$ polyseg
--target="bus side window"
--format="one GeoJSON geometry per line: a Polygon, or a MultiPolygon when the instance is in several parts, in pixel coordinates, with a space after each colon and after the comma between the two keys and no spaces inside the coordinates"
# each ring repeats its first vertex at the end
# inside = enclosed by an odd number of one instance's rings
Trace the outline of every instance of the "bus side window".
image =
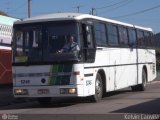
{"type": "Polygon", "coordinates": [[[150,33],[145,31],[144,34],[144,42],[147,47],[150,45],[151,38],[150,33]]]}
{"type": "Polygon", "coordinates": [[[94,33],[95,37],[96,43],[98,46],[106,46],[107,44],[106,30],[106,25],[103,23],[95,22],[94,25],[94,31],[95,35],[94,33]]]}
{"type": "Polygon", "coordinates": [[[129,46],[132,47],[136,46],[136,33],[134,29],[128,28],[128,32],[129,40],[129,46]]]}
{"type": "Polygon", "coordinates": [[[117,26],[110,24],[108,24],[107,27],[108,41],[109,45],[114,46],[118,46],[119,42],[118,41],[118,35],[117,26]]]}
{"type": "Polygon", "coordinates": [[[137,36],[138,46],[143,47],[141,46],[145,46],[144,43],[144,36],[143,31],[138,30],[137,32],[137,36]]]}
{"type": "Polygon", "coordinates": [[[121,26],[118,27],[119,33],[119,39],[120,45],[128,45],[128,40],[127,29],[125,27],[121,26]]]}
{"type": "Polygon", "coordinates": [[[153,33],[152,32],[148,33],[150,34],[150,38],[149,42],[150,40],[149,44],[150,42],[149,47],[153,47],[151,48],[156,47],[154,46],[158,43],[155,43],[155,39],[153,33]]]}

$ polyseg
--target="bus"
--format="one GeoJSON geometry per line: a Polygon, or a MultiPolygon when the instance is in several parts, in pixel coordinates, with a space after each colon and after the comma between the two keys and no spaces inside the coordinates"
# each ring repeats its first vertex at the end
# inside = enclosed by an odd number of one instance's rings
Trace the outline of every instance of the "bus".
{"type": "Polygon", "coordinates": [[[0,15],[0,85],[9,84],[13,83],[12,82],[12,60],[11,47],[12,31],[13,22],[17,20],[18,20],[18,19],[6,16],[0,15]]]}
{"type": "Polygon", "coordinates": [[[23,97],[36,98],[40,104],[46,104],[50,103],[52,98],[57,97],[88,97],[92,102],[96,102],[100,101],[106,92],[118,90],[123,88],[130,87],[135,91],[144,91],[147,83],[153,80],[156,76],[156,64],[155,51],[153,47],[154,43],[152,29],[138,26],[114,20],[109,19],[87,14],[75,13],[55,13],[29,18],[15,22],[13,27],[14,31],[13,40],[13,83],[13,93],[15,97],[23,97]],[[66,52],[58,53],[57,51],[61,49],[67,41],[67,35],[73,35],[77,44],[78,44],[80,49],[79,52],[66,52]]]}

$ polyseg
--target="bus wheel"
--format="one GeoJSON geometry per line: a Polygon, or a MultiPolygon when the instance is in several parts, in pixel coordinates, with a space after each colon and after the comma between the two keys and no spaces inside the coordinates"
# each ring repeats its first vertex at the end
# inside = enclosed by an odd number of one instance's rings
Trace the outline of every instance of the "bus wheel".
{"type": "Polygon", "coordinates": [[[142,84],[139,85],[139,89],[140,91],[144,91],[147,83],[147,75],[144,69],[143,68],[142,75],[142,84]]]}
{"type": "Polygon", "coordinates": [[[142,75],[142,84],[136,85],[131,87],[132,89],[132,91],[144,91],[146,86],[147,80],[147,75],[144,69],[143,68],[142,75]]]}
{"type": "Polygon", "coordinates": [[[96,77],[95,84],[95,95],[91,96],[91,101],[94,102],[99,102],[102,98],[103,90],[103,86],[101,77],[99,73],[98,73],[96,77]]]}
{"type": "Polygon", "coordinates": [[[39,98],[37,99],[39,103],[40,104],[44,106],[52,104],[51,103],[51,98],[49,97],[41,97],[43,98],[39,98]]]}

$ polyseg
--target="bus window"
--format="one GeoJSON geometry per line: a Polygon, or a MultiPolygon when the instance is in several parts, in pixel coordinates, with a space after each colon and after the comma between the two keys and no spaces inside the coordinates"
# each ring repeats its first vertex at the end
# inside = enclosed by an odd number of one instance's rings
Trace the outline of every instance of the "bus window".
{"type": "MultiPolygon", "coordinates": [[[[49,51],[49,54],[54,54],[59,50],[60,50],[69,42],[69,38],[67,38],[71,35],[74,36],[74,42],[79,43],[77,35],[77,28],[76,23],[68,22],[69,23],[65,22],[54,22],[52,23],[46,24],[46,28],[47,32],[46,34],[47,36],[47,40],[45,44],[47,44],[47,48],[46,51],[49,51]]],[[[50,56],[53,56],[51,55],[46,56],[49,57],[46,59],[49,59],[50,56]]],[[[66,52],[61,52],[64,53],[66,52]]]]}
{"type": "Polygon", "coordinates": [[[138,46],[144,46],[144,38],[143,31],[138,30],[137,33],[137,37],[138,41],[137,39],[138,43],[138,46]]]}
{"type": "Polygon", "coordinates": [[[108,24],[110,25],[107,25],[108,39],[109,46],[110,45],[117,46],[118,44],[118,36],[117,27],[114,25],[108,24]]]}
{"type": "Polygon", "coordinates": [[[130,29],[129,27],[128,31],[129,41],[129,45],[132,46],[136,46],[136,33],[134,29],[130,29]]]}
{"type": "Polygon", "coordinates": [[[119,31],[119,40],[121,45],[128,45],[128,40],[127,29],[124,27],[120,26],[118,27],[119,31]]]}
{"type": "Polygon", "coordinates": [[[101,23],[95,23],[94,26],[95,38],[97,45],[101,46],[105,46],[107,42],[106,35],[106,31],[105,24],[101,23]]]}
{"type": "Polygon", "coordinates": [[[149,47],[152,47],[152,49],[155,45],[155,41],[153,33],[150,32],[149,34],[150,34],[149,47]]]}
{"type": "Polygon", "coordinates": [[[15,36],[14,35],[15,42],[13,43],[15,47],[14,50],[15,48],[15,54],[14,52],[15,56],[15,62],[25,62],[29,59],[27,58],[33,58],[29,60],[31,61],[38,60],[40,60],[42,55],[42,50],[40,49],[41,47],[41,30],[37,27],[17,27],[14,32],[15,36]]]}
{"type": "Polygon", "coordinates": [[[150,46],[151,42],[150,44],[151,41],[151,38],[150,33],[145,31],[144,34],[144,42],[147,47],[150,46]]]}

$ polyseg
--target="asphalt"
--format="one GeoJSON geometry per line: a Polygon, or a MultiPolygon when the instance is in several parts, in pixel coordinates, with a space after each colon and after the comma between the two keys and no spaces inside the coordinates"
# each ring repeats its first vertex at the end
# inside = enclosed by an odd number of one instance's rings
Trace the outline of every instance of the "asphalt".
{"type": "Polygon", "coordinates": [[[10,85],[1,85],[0,88],[0,106],[3,106],[11,104],[11,102],[15,101],[15,100],[12,93],[12,86],[10,85]]]}
{"type": "Polygon", "coordinates": [[[12,91],[13,86],[11,85],[0,85],[0,106],[4,106],[11,105],[18,103],[26,102],[32,100],[30,99],[18,98],[14,98],[13,93],[13,89],[12,91]]]}

